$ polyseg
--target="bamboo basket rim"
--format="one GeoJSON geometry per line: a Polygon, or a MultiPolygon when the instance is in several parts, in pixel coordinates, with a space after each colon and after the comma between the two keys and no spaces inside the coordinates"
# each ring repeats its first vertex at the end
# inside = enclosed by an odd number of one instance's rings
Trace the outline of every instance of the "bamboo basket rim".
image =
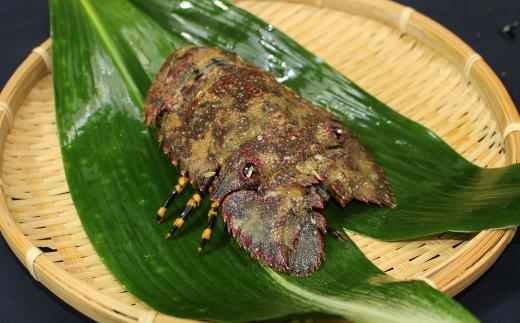
{"type": "MultiPolygon", "coordinates": [[[[257,1],[298,3],[347,12],[380,22],[409,35],[438,51],[447,51],[444,56],[461,69],[469,80],[477,85],[488,105],[492,107],[497,119],[506,125],[502,130],[507,164],[518,163],[520,147],[520,117],[506,89],[484,60],[459,38],[441,25],[411,8],[386,0],[352,0],[348,2],[339,0],[255,0],[257,1]]],[[[7,205],[4,183],[0,180],[1,193],[0,204],[0,232],[21,263],[28,269],[34,279],[42,283],[60,298],[91,318],[103,321],[138,322],[186,322],[191,321],[170,316],[148,309],[139,309],[111,298],[92,288],[61,268],[45,257],[40,257],[43,252],[29,241],[9,212],[7,205]]],[[[472,283],[490,267],[503,251],[515,234],[516,228],[489,230],[480,232],[463,247],[427,275],[422,278],[437,288],[450,295],[454,295],[472,283]]],[[[0,152],[4,150],[4,142],[14,119],[14,115],[30,89],[44,76],[52,71],[50,55],[51,40],[49,39],[33,50],[8,81],[0,94],[0,152]]],[[[233,0],[237,2],[244,2],[252,0],[233,0]]]]}

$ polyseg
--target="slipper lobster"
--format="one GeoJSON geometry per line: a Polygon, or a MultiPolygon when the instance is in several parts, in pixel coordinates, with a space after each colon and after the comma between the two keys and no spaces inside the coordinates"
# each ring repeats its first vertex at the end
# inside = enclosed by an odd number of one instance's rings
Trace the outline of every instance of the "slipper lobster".
{"type": "Polygon", "coordinates": [[[325,253],[321,235],[329,231],[324,216],[318,212],[331,195],[343,207],[353,199],[381,205],[394,206],[392,193],[380,167],[373,160],[356,135],[337,120],[332,114],[304,99],[291,89],[277,81],[273,75],[241,59],[238,55],[218,48],[187,46],[177,50],[166,60],[152,84],[145,100],[144,118],[147,125],[160,125],[159,139],[164,151],[182,174],[177,184],[157,213],[157,222],[161,223],[171,202],[189,182],[196,188],[196,192],[188,202],[185,209],[174,221],[165,238],[169,239],[185,223],[191,210],[200,204],[203,194],[209,194],[212,202],[198,251],[200,252],[211,236],[220,207],[227,227],[240,246],[274,269],[294,275],[307,275],[318,269],[325,253]]]}

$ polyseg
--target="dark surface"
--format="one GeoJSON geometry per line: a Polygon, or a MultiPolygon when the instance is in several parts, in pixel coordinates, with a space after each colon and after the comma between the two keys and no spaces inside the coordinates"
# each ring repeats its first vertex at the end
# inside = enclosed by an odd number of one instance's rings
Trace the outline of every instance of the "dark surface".
{"type": "MultiPolygon", "coordinates": [[[[517,30],[517,38],[507,39],[499,34],[498,29],[520,17],[520,1],[516,0],[435,0],[400,0],[399,2],[412,7],[437,21],[455,33],[466,42],[485,59],[506,86],[516,105],[520,107],[520,30],[517,30]]],[[[8,321],[19,322],[37,321],[44,322],[86,322],[88,319],[60,300],[39,283],[35,282],[11,251],[4,240],[0,238],[0,322],[8,321]]],[[[520,237],[516,236],[499,260],[479,280],[455,298],[465,306],[481,320],[487,322],[517,322],[520,316],[520,237]]],[[[0,0],[0,88],[4,86],[8,79],[33,48],[45,40],[49,35],[49,22],[46,2],[42,0],[0,0]]]]}

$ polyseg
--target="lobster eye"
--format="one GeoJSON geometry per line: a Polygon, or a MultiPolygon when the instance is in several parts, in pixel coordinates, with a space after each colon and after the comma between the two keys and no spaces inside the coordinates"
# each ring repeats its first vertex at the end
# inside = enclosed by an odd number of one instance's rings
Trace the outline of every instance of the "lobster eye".
{"type": "Polygon", "coordinates": [[[339,137],[343,132],[343,130],[341,128],[337,127],[333,127],[333,130],[337,137],[339,137]]]}
{"type": "Polygon", "coordinates": [[[253,178],[256,174],[256,165],[250,162],[247,162],[244,167],[242,171],[244,176],[247,178],[253,178]]]}

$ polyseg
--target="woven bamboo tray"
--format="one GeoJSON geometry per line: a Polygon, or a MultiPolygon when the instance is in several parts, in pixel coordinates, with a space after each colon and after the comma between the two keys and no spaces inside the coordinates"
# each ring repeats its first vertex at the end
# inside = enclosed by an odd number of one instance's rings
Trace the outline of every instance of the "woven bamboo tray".
{"type": "MultiPolygon", "coordinates": [[[[467,159],[480,166],[498,167],[517,162],[520,145],[520,118],[508,94],[496,76],[479,55],[446,29],[410,8],[385,0],[260,1],[242,0],[238,4],[276,26],[394,109],[430,128],[467,159]]],[[[153,311],[134,298],[119,285],[97,256],[82,227],[71,199],[65,177],[56,129],[49,40],[34,50],[18,69],[0,94],[0,144],[2,174],[0,206],[0,229],[9,245],[34,278],[42,283],[62,299],[93,319],[102,321],[157,322],[180,320],[153,311]]],[[[351,238],[378,267],[392,276],[404,279],[421,278],[450,295],[454,295],[477,279],[498,257],[514,235],[514,229],[485,231],[478,234],[449,233],[402,242],[379,242],[351,233],[351,238]]]]}

